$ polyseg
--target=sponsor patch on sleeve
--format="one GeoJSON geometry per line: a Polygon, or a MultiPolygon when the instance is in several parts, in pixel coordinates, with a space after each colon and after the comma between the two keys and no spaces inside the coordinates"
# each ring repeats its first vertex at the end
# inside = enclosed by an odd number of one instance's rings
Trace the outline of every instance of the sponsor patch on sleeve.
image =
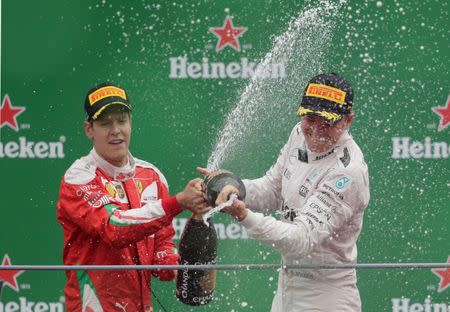
{"type": "Polygon", "coordinates": [[[344,177],[339,178],[335,183],[336,188],[341,190],[343,189],[349,184],[350,180],[348,177],[344,176],[344,177]]]}

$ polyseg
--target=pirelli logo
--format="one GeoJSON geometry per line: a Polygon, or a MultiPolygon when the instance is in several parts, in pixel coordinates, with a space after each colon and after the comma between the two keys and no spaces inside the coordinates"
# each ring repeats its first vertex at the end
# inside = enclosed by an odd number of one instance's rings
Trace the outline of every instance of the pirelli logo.
{"type": "Polygon", "coordinates": [[[309,96],[321,98],[332,101],[339,104],[343,104],[345,100],[346,92],[343,91],[329,86],[318,84],[309,84],[306,92],[306,96],[309,96]]]}
{"type": "Polygon", "coordinates": [[[89,102],[91,106],[95,104],[97,102],[107,97],[112,96],[116,96],[120,97],[125,100],[127,100],[126,95],[124,90],[117,87],[111,86],[107,86],[97,90],[91,94],[89,96],[89,102]]]}

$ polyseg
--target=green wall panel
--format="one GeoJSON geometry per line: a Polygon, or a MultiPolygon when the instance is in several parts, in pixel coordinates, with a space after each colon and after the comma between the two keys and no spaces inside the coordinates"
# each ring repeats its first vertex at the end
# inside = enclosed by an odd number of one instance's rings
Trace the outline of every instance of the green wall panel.
{"type": "MultiPolygon", "coordinates": [[[[205,166],[228,122],[235,134],[239,132],[221,165],[245,177],[260,177],[271,166],[297,120],[295,113],[307,80],[320,71],[336,71],[347,77],[354,84],[356,117],[351,130],[364,153],[370,170],[371,199],[358,245],[360,263],[411,262],[446,262],[450,255],[449,228],[450,193],[449,126],[438,126],[443,120],[432,108],[449,106],[448,2],[444,1],[136,1],[105,0],[101,1],[44,1],[2,0],[1,5],[1,78],[2,122],[0,126],[1,217],[0,234],[0,257],[16,264],[62,264],[62,233],[55,214],[60,178],[74,160],[88,153],[91,147],[82,127],[84,93],[95,83],[108,80],[126,87],[134,106],[132,148],[134,156],[151,161],[165,173],[173,194],[180,191],[188,180],[197,176],[195,166],[205,166]],[[226,16],[231,16],[234,27],[245,27],[246,31],[238,38],[240,51],[228,46],[216,52],[218,39],[209,28],[224,26],[226,16]],[[282,63],[284,71],[275,78],[247,78],[242,70],[243,62],[261,63],[266,61],[282,63]],[[218,78],[205,77],[203,63],[229,67],[228,77],[218,78]],[[8,102],[13,108],[24,108],[11,125],[5,121],[8,102]],[[172,67],[183,58],[191,64],[191,68],[172,67]],[[234,120],[226,117],[240,109],[234,120]]],[[[450,289],[430,269],[416,270],[358,270],[358,280],[364,311],[440,311],[433,304],[449,308],[450,289]]],[[[174,283],[153,282],[154,293],[168,311],[269,311],[277,280],[277,272],[271,270],[219,271],[216,298],[208,306],[194,309],[176,302],[174,283]]],[[[34,301],[33,309],[44,311],[61,311],[65,279],[64,272],[27,272],[17,275],[17,290],[4,283],[1,295],[0,311],[25,310],[34,301]]],[[[278,263],[278,255],[250,238],[225,215],[216,215],[215,222],[223,231],[219,236],[219,263],[278,263]]],[[[183,212],[174,222],[179,234],[188,214],[183,212]]],[[[154,297],[155,312],[163,310],[154,297]]]]}

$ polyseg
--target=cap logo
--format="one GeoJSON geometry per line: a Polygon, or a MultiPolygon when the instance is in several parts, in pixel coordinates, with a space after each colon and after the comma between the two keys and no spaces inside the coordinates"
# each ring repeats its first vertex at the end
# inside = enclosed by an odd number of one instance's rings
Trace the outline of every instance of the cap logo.
{"type": "Polygon", "coordinates": [[[89,96],[89,102],[92,107],[96,102],[97,102],[107,97],[112,96],[116,96],[120,97],[125,100],[127,100],[126,95],[124,90],[114,86],[107,86],[97,90],[91,94],[89,96]]]}
{"type": "Polygon", "coordinates": [[[326,85],[318,84],[309,84],[306,92],[306,96],[309,96],[316,97],[328,100],[339,104],[343,104],[345,100],[346,92],[336,88],[331,87],[326,85]]]}

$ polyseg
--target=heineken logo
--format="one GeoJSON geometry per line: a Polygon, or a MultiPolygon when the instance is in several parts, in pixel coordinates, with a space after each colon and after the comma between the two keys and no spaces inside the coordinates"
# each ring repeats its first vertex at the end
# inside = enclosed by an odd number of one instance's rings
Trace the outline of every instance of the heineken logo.
{"type": "Polygon", "coordinates": [[[440,122],[438,127],[438,131],[442,131],[450,125],[450,95],[449,95],[446,102],[446,106],[442,107],[432,107],[433,112],[437,114],[440,118],[440,122]]]}
{"type": "MultiPolygon", "coordinates": [[[[169,78],[174,79],[249,79],[253,78],[274,79],[286,78],[285,66],[286,60],[283,59],[266,63],[260,63],[257,61],[251,60],[244,56],[229,62],[224,62],[217,59],[221,52],[228,47],[237,52],[245,51],[252,44],[244,44],[244,49],[242,49],[239,40],[243,34],[247,32],[248,27],[234,27],[231,16],[227,16],[222,27],[209,27],[209,31],[216,37],[217,41],[215,45],[215,50],[216,54],[203,57],[200,59],[190,59],[187,55],[179,56],[173,56],[169,58],[169,78]]],[[[205,43],[205,47],[212,49],[212,45],[205,43]]]]}
{"type": "MultiPolygon", "coordinates": [[[[66,140],[65,136],[61,135],[58,140],[52,142],[41,140],[31,140],[22,134],[17,140],[8,141],[0,140],[0,158],[36,158],[40,159],[53,158],[64,158],[64,144],[66,140]]],[[[4,127],[8,127],[16,132],[26,130],[31,128],[30,124],[20,124],[18,121],[18,116],[22,117],[22,113],[25,112],[26,108],[22,106],[14,106],[8,94],[6,94],[2,102],[0,110],[0,129],[4,127]]]]}
{"type": "Polygon", "coordinates": [[[218,41],[216,47],[216,52],[220,52],[223,49],[228,46],[232,48],[237,51],[240,51],[240,46],[238,38],[244,34],[248,29],[244,27],[233,27],[232,21],[230,16],[226,16],[224,24],[222,27],[211,27],[210,30],[214,35],[218,37],[218,41]]]}
{"type": "Polygon", "coordinates": [[[427,159],[445,159],[449,157],[450,153],[450,145],[447,143],[442,141],[440,142],[433,142],[431,138],[427,137],[421,141],[413,139],[409,137],[392,137],[392,153],[391,157],[394,159],[408,159],[413,158],[418,159],[422,158],[427,159]]]}
{"type": "Polygon", "coordinates": [[[36,158],[40,159],[49,158],[64,158],[64,143],[66,139],[64,136],[60,136],[59,141],[54,142],[36,141],[28,141],[26,137],[22,136],[23,137],[19,137],[18,141],[0,142],[0,158],[36,158]]]}
{"type": "Polygon", "coordinates": [[[18,301],[4,301],[0,302],[0,311],[16,311],[39,312],[47,311],[51,312],[64,312],[64,297],[61,297],[59,302],[55,302],[33,301],[30,300],[26,297],[22,296],[18,298],[18,301]]]}
{"type": "MultiPolygon", "coordinates": [[[[4,300],[0,301],[0,311],[45,311],[64,312],[64,307],[63,303],[64,301],[64,297],[61,297],[59,302],[55,302],[33,301],[29,300],[24,296],[20,296],[17,301],[8,301],[4,300]]],[[[18,284],[17,278],[25,271],[21,270],[0,270],[0,296],[6,287],[16,292],[20,292],[21,289],[25,289],[30,288],[30,284],[18,284]]],[[[5,254],[2,262],[2,266],[8,266],[12,265],[10,257],[6,254],[5,254]]]]}
{"type": "Polygon", "coordinates": [[[423,302],[414,302],[409,298],[404,297],[400,298],[392,298],[392,312],[413,312],[420,311],[429,312],[433,312],[450,311],[450,307],[447,303],[439,302],[435,302],[430,299],[432,298],[425,298],[423,302]]]}
{"type": "MultiPolygon", "coordinates": [[[[447,159],[450,155],[450,143],[443,141],[433,141],[431,137],[428,136],[423,139],[415,140],[413,138],[406,136],[402,137],[392,137],[392,151],[391,158],[396,159],[408,159],[412,158],[417,159],[447,159]]],[[[447,128],[450,123],[450,94],[445,107],[431,107],[432,111],[440,117],[438,128],[438,133],[446,128],[447,128]]]]}
{"type": "MultiPolygon", "coordinates": [[[[17,292],[19,291],[19,286],[16,278],[24,272],[23,270],[0,270],[0,292],[1,294],[1,289],[5,286],[7,286],[13,290],[17,292]]],[[[10,259],[8,255],[6,253],[3,258],[2,265],[3,266],[9,266],[12,264],[10,259]]]]}
{"type": "Polygon", "coordinates": [[[8,126],[9,127],[15,131],[19,131],[19,125],[18,127],[17,117],[25,111],[25,107],[16,107],[12,105],[10,99],[8,95],[5,95],[0,108],[0,129],[4,127],[4,126],[8,126]]]}
{"type": "MultiPolygon", "coordinates": [[[[450,268],[436,268],[431,270],[436,276],[440,278],[439,285],[437,291],[440,293],[444,291],[450,287],[450,268]]],[[[450,254],[447,259],[447,263],[450,263],[450,254]]]]}
{"type": "MultiPolygon", "coordinates": [[[[231,239],[229,240],[248,239],[248,235],[244,227],[236,223],[224,224],[226,223],[214,223],[214,227],[217,234],[217,238],[220,240],[231,239]]],[[[189,218],[174,218],[172,224],[174,228],[175,232],[174,240],[180,239],[189,218]]]]}
{"type": "Polygon", "coordinates": [[[195,79],[224,79],[228,78],[233,79],[248,79],[253,77],[262,78],[284,78],[286,75],[284,62],[275,62],[262,65],[251,61],[245,57],[240,58],[239,61],[227,63],[219,62],[212,62],[206,57],[202,58],[201,62],[191,61],[185,56],[180,57],[172,57],[169,59],[170,63],[170,72],[169,77],[175,79],[184,79],[188,78],[195,79]]]}

